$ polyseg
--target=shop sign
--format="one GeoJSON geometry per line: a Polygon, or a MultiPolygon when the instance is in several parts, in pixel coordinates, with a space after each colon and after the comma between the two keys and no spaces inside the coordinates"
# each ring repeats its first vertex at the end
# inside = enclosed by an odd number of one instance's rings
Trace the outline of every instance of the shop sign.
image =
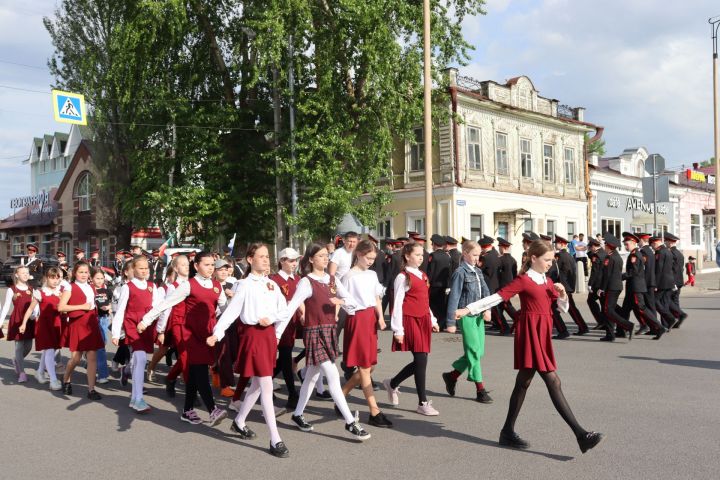
{"type": "Polygon", "coordinates": [[[23,208],[30,206],[39,205],[45,205],[49,203],[49,193],[44,191],[40,191],[37,195],[22,197],[12,198],[10,202],[10,207],[14,209],[23,208]]]}
{"type": "Polygon", "coordinates": [[[689,180],[698,182],[707,183],[713,185],[715,184],[715,176],[706,174],[702,172],[697,171],[688,169],[686,172],[686,178],[689,180]]]}
{"type": "MultiPolygon", "coordinates": [[[[643,199],[628,197],[626,204],[626,211],[631,210],[637,210],[649,213],[653,213],[653,203],[645,203],[641,200],[643,199]]],[[[621,204],[620,197],[614,196],[607,199],[607,206],[611,208],[619,208],[621,204]]],[[[659,214],[667,215],[669,211],[669,206],[663,203],[658,205],[657,209],[659,214]]]]}

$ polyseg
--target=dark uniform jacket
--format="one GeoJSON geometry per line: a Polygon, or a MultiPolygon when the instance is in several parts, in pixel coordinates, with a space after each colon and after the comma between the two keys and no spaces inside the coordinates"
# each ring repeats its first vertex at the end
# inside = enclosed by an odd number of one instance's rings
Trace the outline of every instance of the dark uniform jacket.
{"type": "Polygon", "coordinates": [[[560,282],[565,288],[568,293],[574,293],[576,282],[577,268],[575,259],[567,250],[563,249],[558,252],[556,256],[560,282]]]}
{"type": "MultiPolygon", "coordinates": [[[[559,282],[560,280],[560,272],[559,267],[557,262],[554,258],[551,266],[546,275],[555,283],[559,282]]],[[[527,259],[527,254],[526,257],[527,259]]]]}
{"type": "Polygon", "coordinates": [[[517,263],[513,256],[509,253],[506,253],[500,256],[499,286],[500,289],[512,282],[517,275],[517,263]]]}
{"type": "Polygon", "coordinates": [[[118,278],[122,275],[123,270],[125,262],[116,260],[113,263],[113,269],[115,273],[115,277],[118,278]]]}
{"type": "Polygon", "coordinates": [[[451,272],[451,259],[449,254],[443,250],[436,250],[430,253],[427,273],[429,280],[430,288],[449,288],[449,284],[451,272]]]}
{"type": "Polygon", "coordinates": [[[494,294],[499,288],[499,280],[500,256],[496,249],[493,247],[480,256],[481,269],[491,294],[494,294]]]}
{"type": "Polygon", "coordinates": [[[643,257],[645,272],[646,285],[648,289],[655,288],[657,284],[655,276],[655,252],[650,245],[644,245],[640,250],[643,257]]]}
{"type": "Polygon", "coordinates": [[[643,293],[647,292],[647,287],[645,275],[645,266],[642,253],[639,248],[635,248],[628,256],[626,260],[625,272],[622,279],[626,281],[626,292],[643,293]]]}
{"type": "Polygon", "coordinates": [[[423,261],[419,268],[421,271],[426,273],[426,275],[428,271],[429,255],[430,255],[423,247],[423,261]]]}
{"type": "Polygon", "coordinates": [[[453,248],[447,251],[451,259],[450,274],[454,273],[461,264],[462,262],[462,254],[457,248],[453,248]]]}
{"type": "Polygon", "coordinates": [[[150,281],[157,285],[161,285],[163,281],[163,274],[165,267],[165,262],[160,259],[152,260],[151,264],[150,281]]]}
{"type": "Polygon", "coordinates": [[[43,263],[39,257],[35,256],[31,261],[28,256],[24,258],[22,264],[28,268],[31,279],[28,283],[35,288],[39,288],[41,285],[44,272],[43,267],[43,263]]]}
{"type": "Polygon", "coordinates": [[[684,283],[684,274],[683,272],[685,260],[684,259],[684,255],[674,246],[669,249],[673,257],[673,272],[675,281],[675,285],[679,288],[683,287],[684,283]]]}
{"type": "Polygon", "coordinates": [[[588,286],[595,292],[602,289],[603,283],[603,264],[607,254],[602,248],[594,252],[589,251],[588,254],[592,265],[588,282],[588,286]]]}
{"type": "Polygon", "coordinates": [[[618,252],[614,250],[606,256],[603,262],[603,281],[601,289],[605,292],[612,291],[623,291],[622,272],[622,258],[618,252]]]}
{"type": "Polygon", "coordinates": [[[676,286],[673,268],[673,256],[669,249],[665,245],[661,245],[656,251],[655,258],[655,274],[658,290],[671,290],[676,286]]]}
{"type": "Polygon", "coordinates": [[[392,289],[395,280],[397,276],[400,272],[402,255],[401,250],[397,250],[399,251],[394,252],[390,259],[390,263],[387,272],[385,287],[392,289]]]}
{"type": "Polygon", "coordinates": [[[383,250],[378,249],[376,258],[374,263],[370,269],[376,272],[380,284],[384,285],[385,274],[386,268],[385,266],[386,256],[383,250]]]}

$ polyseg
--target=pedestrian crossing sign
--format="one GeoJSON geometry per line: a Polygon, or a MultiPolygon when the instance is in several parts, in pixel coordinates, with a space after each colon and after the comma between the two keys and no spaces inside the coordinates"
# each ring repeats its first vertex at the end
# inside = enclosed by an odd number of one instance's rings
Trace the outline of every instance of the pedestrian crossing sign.
{"type": "Polygon", "coordinates": [[[55,120],[59,122],[83,125],[87,125],[87,120],[84,97],[82,94],[71,93],[57,90],[52,90],[52,96],[54,115],[55,120]]]}

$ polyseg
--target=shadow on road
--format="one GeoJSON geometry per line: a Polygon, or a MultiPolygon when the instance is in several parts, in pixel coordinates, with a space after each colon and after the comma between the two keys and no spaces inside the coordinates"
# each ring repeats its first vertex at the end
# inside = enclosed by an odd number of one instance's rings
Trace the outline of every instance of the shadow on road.
{"type": "Polygon", "coordinates": [[[692,367],[710,369],[720,370],[720,361],[714,360],[684,359],[663,359],[647,357],[631,356],[622,355],[620,358],[635,360],[655,361],[662,364],[692,367]]]}

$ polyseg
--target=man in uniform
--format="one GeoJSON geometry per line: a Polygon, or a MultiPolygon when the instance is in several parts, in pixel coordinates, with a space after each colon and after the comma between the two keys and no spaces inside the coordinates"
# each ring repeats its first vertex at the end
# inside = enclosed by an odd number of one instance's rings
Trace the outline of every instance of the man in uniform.
{"type": "Polygon", "coordinates": [[[446,250],[451,258],[450,275],[452,275],[455,271],[462,263],[462,253],[457,249],[458,241],[454,238],[450,236],[446,236],[444,237],[446,244],[446,250]]]}
{"type": "MultiPolygon", "coordinates": [[[[510,251],[513,244],[501,237],[497,237],[498,244],[500,252],[499,262],[498,285],[499,289],[503,288],[514,280],[517,275],[517,263],[510,251]]],[[[517,311],[509,300],[501,303],[498,307],[500,310],[500,316],[504,318],[506,312],[513,322],[513,330],[515,325],[517,311]]]]}
{"type": "Polygon", "coordinates": [[[101,266],[100,259],[99,260],[100,252],[97,248],[96,250],[91,251],[91,253],[89,263],[92,268],[96,268],[101,266]]]}
{"type": "Polygon", "coordinates": [[[21,264],[28,268],[29,272],[29,279],[28,283],[34,288],[40,288],[43,274],[43,264],[40,258],[37,256],[38,248],[36,244],[30,243],[26,247],[27,256],[21,259],[21,264]]]}
{"type": "MultiPolygon", "coordinates": [[[[658,315],[656,307],[655,291],[657,284],[655,276],[655,250],[649,245],[650,233],[638,233],[637,236],[639,240],[639,249],[643,258],[647,291],[644,295],[646,314],[657,321],[658,315]]],[[[635,334],[652,334],[649,328],[644,326],[635,334]]]]}
{"type": "Polygon", "coordinates": [[[81,261],[85,261],[85,253],[84,249],[77,247],[75,248],[74,249],[74,263],[80,262],[81,261]]]}
{"type": "Polygon", "coordinates": [[[532,243],[533,241],[541,239],[536,233],[532,232],[524,232],[522,235],[523,239],[522,241],[523,253],[521,259],[521,264],[525,264],[527,260],[527,251],[532,243]]]}
{"type": "Polygon", "coordinates": [[[609,322],[606,328],[606,336],[601,338],[600,341],[604,341],[615,342],[615,336],[614,327],[619,325],[629,333],[629,341],[631,341],[634,331],[634,324],[628,320],[624,319],[618,312],[617,303],[619,296],[623,289],[622,264],[622,258],[617,250],[620,243],[616,237],[609,232],[604,234],[603,238],[607,255],[603,262],[603,282],[599,293],[604,296],[603,311],[609,322]]]}
{"type": "MultiPolygon", "coordinates": [[[[497,292],[499,288],[499,279],[500,257],[498,251],[492,246],[495,240],[491,237],[484,235],[478,242],[482,250],[479,261],[481,269],[489,289],[491,295],[497,292]]],[[[498,307],[491,307],[491,315],[493,324],[499,331],[501,335],[508,335],[511,333],[510,328],[505,318],[501,315],[498,307]]]]}
{"type": "Polygon", "coordinates": [[[687,313],[682,310],[680,306],[680,294],[685,282],[684,279],[684,266],[685,262],[683,253],[676,247],[679,238],[670,233],[665,233],[665,242],[673,257],[673,272],[677,289],[673,290],[671,297],[672,301],[671,310],[678,320],[675,324],[673,328],[679,328],[687,317],[687,313]]]}
{"type": "Polygon", "coordinates": [[[121,277],[125,262],[125,251],[121,249],[116,251],[115,259],[113,263],[112,267],[114,271],[114,277],[117,278],[121,278],[121,277]]]}
{"type": "Polygon", "coordinates": [[[437,319],[441,331],[446,329],[447,303],[446,290],[449,286],[451,262],[450,256],[445,250],[446,243],[444,237],[435,233],[431,238],[433,251],[429,256],[427,273],[429,284],[429,298],[430,308],[437,319]]]}
{"type": "Polygon", "coordinates": [[[143,251],[141,247],[137,245],[132,245],[130,251],[133,257],[135,257],[139,256],[143,254],[143,251]]]}
{"type": "Polygon", "coordinates": [[[645,272],[645,264],[642,253],[638,247],[639,239],[636,235],[630,232],[623,232],[623,242],[626,250],[630,253],[627,258],[623,279],[626,283],[625,296],[622,306],[619,312],[623,318],[628,319],[631,311],[634,313],[640,324],[648,329],[652,329],[656,335],[654,339],[659,339],[665,332],[665,328],[657,322],[657,318],[650,315],[645,303],[645,294],[647,290],[647,286],[645,272]]]}
{"type": "Polygon", "coordinates": [[[602,311],[602,300],[598,293],[602,287],[602,282],[603,264],[607,254],[601,247],[600,243],[593,238],[590,238],[587,244],[589,249],[588,254],[590,261],[590,275],[588,281],[588,291],[587,304],[596,321],[596,325],[592,330],[597,330],[605,328],[608,323],[607,319],[602,311]]]}
{"type": "Polygon", "coordinates": [[[165,270],[165,263],[160,257],[160,253],[159,249],[155,249],[151,252],[152,257],[150,261],[150,281],[154,283],[157,286],[161,286],[163,282],[163,274],[165,270]]]}
{"type": "Polygon", "coordinates": [[[577,262],[567,249],[568,241],[563,237],[556,235],[555,242],[557,250],[556,257],[558,265],[560,283],[565,287],[569,303],[569,307],[568,312],[579,329],[574,335],[583,335],[589,332],[587,325],[577,307],[573,298],[577,277],[577,262]]]}
{"type": "Polygon", "coordinates": [[[665,328],[670,329],[676,324],[677,320],[672,311],[672,296],[673,292],[676,288],[675,276],[673,270],[673,264],[674,260],[671,252],[663,242],[660,236],[657,234],[649,239],[653,249],[655,250],[655,277],[657,285],[656,292],[656,307],[665,328]]]}
{"type": "Polygon", "coordinates": [[[378,279],[380,284],[384,284],[385,268],[385,252],[379,248],[379,243],[377,239],[371,235],[368,234],[368,240],[372,242],[375,246],[377,250],[376,258],[374,263],[370,269],[376,272],[378,279]]]}

